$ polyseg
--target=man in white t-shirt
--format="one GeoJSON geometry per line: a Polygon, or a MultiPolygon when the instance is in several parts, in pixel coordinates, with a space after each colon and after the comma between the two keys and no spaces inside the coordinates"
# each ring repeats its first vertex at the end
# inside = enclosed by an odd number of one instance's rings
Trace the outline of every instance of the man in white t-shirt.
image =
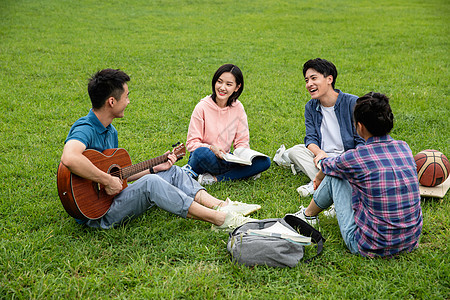
{"type": "Polygon", "coordinates": [[[334,88],[337,75],[337,70],[333,63],[323,59],[318,58],[307,61],[303,67],[303,73],[306,84],[306,88],[310,94],[312,99],[308,101],[305,107],[305,126],[306,133],[303,144],[296,145],[286,151],[295,171],[304,173],[310,178],[311,182],[306,185],[300,186],[297,190],[301,196],[307,196],[313,194],[314,190],[312,181],[318,172],[317,164],[322,159],[326,157],[340,155],[345,151],[365,144],[364,140],[357,134],[352,117],[355,104],[358,97],[354,95],[344,93],[339,90],[334,88]]]}

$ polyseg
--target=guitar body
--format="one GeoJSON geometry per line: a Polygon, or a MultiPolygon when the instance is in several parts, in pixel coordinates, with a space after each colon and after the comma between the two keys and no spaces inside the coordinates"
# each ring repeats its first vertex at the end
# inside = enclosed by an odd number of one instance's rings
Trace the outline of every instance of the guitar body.
{"type": "MultiPolygon", "coordinates": [[[[99,219],[108,211],[114,199],[115,195],[108,195],[105,191],[104,187],[97,183],[74,174],[64,165],[61,162],[58,167],[57,176],[57,183],[58,193],[63,206],[69,215],[77,219],[83,220],[92,219],[99,219]]],[[[127,179],[131,176],[168,161],[168,153],[134,165],[131,164],[131,159],[127,151],[121,148],[113,148],[101,152],[89,149],[84,151],[83,155],[89,159],[96,167],[102,171],[122,179],[123,183],[122,190],[128,186],[127,179]]],[[[186,154],[185,145],[178,143],[171,153],[179,160],[186,154]]]]}
{"type": "MultiPolygon", "coordinates": [[[[108,195],[105,191],[104,187],[97,183],[73,174],[66,166],[60,163],[58,168],[57,177],[57,181],[58,193],[63,206],[69,215],[77,219],[85,220],[88,219],[99,219],[108,211],[114,199],[114,195],[108,195]]],[[[131,166],[131,159],[127,151],[121,148],[107,149],[103,153],[95,150],[86,150],[83,153],[96,167],[105,172],[123,179],[123,189],[127,187],[127,180],[122,177],[121,170],[125,167],[131,166]]]]}

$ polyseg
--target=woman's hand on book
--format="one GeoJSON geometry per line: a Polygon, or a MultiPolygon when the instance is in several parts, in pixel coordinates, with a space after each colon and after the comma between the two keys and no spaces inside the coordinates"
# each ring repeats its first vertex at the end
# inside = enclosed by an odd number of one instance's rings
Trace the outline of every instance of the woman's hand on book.
{"type": "Polygon", "coordinates": [[[211,144],[210,149],[214,154],[215,154],[217,158],[222,159],[223,159],[222,154],[223,153],[225,153],[222,149],[217,147],[218,146],[212,145],[211,144]]]}

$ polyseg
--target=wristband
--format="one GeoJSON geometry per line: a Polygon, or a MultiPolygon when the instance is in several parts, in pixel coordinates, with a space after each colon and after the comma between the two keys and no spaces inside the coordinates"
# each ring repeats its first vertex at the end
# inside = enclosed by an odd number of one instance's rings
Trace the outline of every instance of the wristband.
{"type": "Polygon", "coordinates": [[[155,174],[153,167],[151,167],[149,168],[150,174],[155,174]]]}
{"type": "Polygon", "coordinates": [[[324,159],[320,159],[317,164],[318,169],[321,170],[321,164],[323,160],[324,159]]]}

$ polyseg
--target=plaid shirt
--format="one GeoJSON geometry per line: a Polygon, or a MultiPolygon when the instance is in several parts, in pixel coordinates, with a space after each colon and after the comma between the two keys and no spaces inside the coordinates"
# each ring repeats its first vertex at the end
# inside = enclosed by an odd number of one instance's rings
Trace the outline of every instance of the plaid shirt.
{"type": "Polygon", "coordinates": [[[348,180],[352,187],[352,206],[357,227],[355,234],[360,254],[364,256],[390,256],[404,250],[410,251],[417,247],[422,226],[422,213],[420,203],[420,197],[416,166],[412,153],[406,142],[397,141],[387,135],[380,137],[372,137],[367,140],[367,144],[347,151],[340,156],[326,159],[322,162],[322,170],[325,174],[348,180]]]}

